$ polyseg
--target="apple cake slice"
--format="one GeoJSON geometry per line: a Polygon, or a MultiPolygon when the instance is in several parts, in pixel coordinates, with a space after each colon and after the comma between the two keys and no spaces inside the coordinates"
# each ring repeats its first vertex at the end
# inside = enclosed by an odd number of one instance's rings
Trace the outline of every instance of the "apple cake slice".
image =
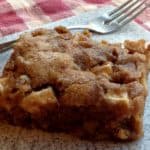
{"type": "Polygon", "coordinates": [[[74,133],[83,138],[98,139],[103,135],[108,138],[112,138],[120,140],[134,140],[140,138],[143,134],[143,114],[145,101],[147,93],[147,79],[149,64],[148,58],[150,47],[149,45],[146,49],[144,40],[134,41],[125,41],[124,44],[110,44],[105,41],[95,42],[91,39],[91,33],[84,31],[81,33],[72,34],[64,27],[56,27],[54,30],[40,29],[34,31],[30,33],[24,33],[14,45],[13,48],[14,50],[3,71],[0,81],[0,119],[15,125],[18,125],[30,128],[40,128],[47,131],[61,131],[69,133],[74,133]]]}

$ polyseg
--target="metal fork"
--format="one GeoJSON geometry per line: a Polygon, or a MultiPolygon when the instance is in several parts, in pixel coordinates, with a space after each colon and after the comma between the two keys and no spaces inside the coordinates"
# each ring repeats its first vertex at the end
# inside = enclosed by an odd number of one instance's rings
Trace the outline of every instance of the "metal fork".
{"type": "Polygon", "coordinates": [[[147,5],[146,0],[128,0],[117,8],[111,11],[106,13],[95,19],[90,21],[87,25],[80,25],[67,27],[70,29],[87,29],[98,33],[105,34],[111,33],[118,30],[125,25],[130,22],[146,9],[146,8],[150,6],[150,4],[148,4],[147,5]]]}
{"type": "MultiPolygon", "coordinates": [[[[150,4],[146,4],[146,0],[128,0],[117,8],[113,10],[102,15],[95,19],[90,21],[87,25],[80,25],[67,27],[67,28],[72,30],[73,29],[87,29],[91,31],[98,32],[96,33],[104,34],[111,33],[118,30],[125,25],[131,21],[135,18],[148,7],[150,6],[150,4]]],[[[11,45],[17,40],[14,40],[0,44],[0,52],[5,51],[11,47],[11,45]]]]}

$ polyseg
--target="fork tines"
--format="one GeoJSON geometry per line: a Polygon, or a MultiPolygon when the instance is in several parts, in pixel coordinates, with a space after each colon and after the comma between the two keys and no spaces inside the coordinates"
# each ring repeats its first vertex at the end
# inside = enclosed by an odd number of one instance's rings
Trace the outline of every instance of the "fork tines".
{"type": "Polygon", "coordinates": [[[115,22],[120,23],[122,25],[123,25],[129,22],[135,18],[137,16],[146,8],[147,8],[145,1],[146,0],[129,0],[127,1],[117,8],[108,13],[109,18],[108,22],[114,21],[115,19],[115,22]]]}

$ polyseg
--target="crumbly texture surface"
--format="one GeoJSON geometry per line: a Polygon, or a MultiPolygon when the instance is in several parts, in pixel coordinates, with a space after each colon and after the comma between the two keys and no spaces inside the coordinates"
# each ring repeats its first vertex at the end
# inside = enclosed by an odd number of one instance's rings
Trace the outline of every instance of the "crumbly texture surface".
{"type": "Polygon", "coordinates": [[[144,40],[134,41],[125,41],[124,44],[112,44],[105,42],[107,41],[96,42],[91,39],[91,33],[87,31],[81,33],[71,34],[65,27],[57,27],[53,30],[39,29],[31,33],[24,33],[14,45],[14,51],[11,57],[8,61],[3,71],[3,74],[0,79],[0,116],[1,120],[6,120],[12,124],[19,125],[31,128],[37,127],[47,131],[63,131],[75,134],[83,138],[98,139],[102,135],[107,138],[112,138],[120,140],[132,140],[140,138],[143,134],[143,115],[145,100],[147,93],[147,77],[149,66],[149,57],[150,45],[146,49],[144,40]]]}

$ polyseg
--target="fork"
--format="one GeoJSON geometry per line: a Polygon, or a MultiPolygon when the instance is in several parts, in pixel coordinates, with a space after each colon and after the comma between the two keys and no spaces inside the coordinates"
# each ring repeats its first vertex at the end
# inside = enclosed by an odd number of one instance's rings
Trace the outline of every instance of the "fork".
{"type": "Polygon", "coordinates": [[[125,25],[130,22],[146,9],[146,8],[150,6],[150,4],[148,4],[147,5],[146,0],[128,0],[117,8],[109,12],[105,13],[97,18],[93,20],[91,20],[88,24],[84,25],[80,25],[67,27],[70,29],[88,29],[88,30],[96,32],[102,34],[106,34],[111,33],[118,30],[125,25]]]}
{"type": "Polygon", "coordinates": [[[106,34],[111,33],[118,30],[125,25],[130,22],[146,9],[146,8],[150,6],[150,4],[148,4],[147,5],[146,0],[128,0],[117,8],[109,12],[105,13],[97,18],[93,20],[91,20],[88,24],[84,25],[71,26],[67,28],[72,29],[88,29],[88,30],[96,32],[102,34],[106,34]]]}
{"type": "MultiPolygon", "coordinates": [[[[66,27],[71,30],[76,29],[88,29],[88,30],[96,32],[102,34],[106,34],[111,33],[118,30],[125,25],[130,22],[135,18],[148,7],[150,6],[150,4],[146,4],[146,0],[128,0],[117,8],[116,8],[109,12],[105,13],[102,15],[93,20],[92,20],[86,25],[82,25],[72,26],[66,27]]],[[[17,39],[7,42],[3,42],[5,43],[0,44],[0,52],[2,52],[8,50],[17,39]]]]}

